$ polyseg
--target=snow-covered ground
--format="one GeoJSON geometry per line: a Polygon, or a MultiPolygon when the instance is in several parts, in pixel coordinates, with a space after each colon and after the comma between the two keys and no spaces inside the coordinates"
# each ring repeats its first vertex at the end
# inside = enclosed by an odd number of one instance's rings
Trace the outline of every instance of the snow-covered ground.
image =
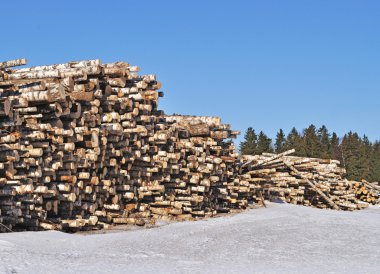
{"type": "Polygon", "coordinates": [[[380,207],[375,207],[359,212],[339,212],[328,210],[321,210],[284,204],[270,204],[268,208],[250,210],[240,214],[196,222],[173,223],[150,229],[142,229],[101,234],[66,234],[58,232],[35,232],[0,234],[0,273],[380,273],[380,207]]]}

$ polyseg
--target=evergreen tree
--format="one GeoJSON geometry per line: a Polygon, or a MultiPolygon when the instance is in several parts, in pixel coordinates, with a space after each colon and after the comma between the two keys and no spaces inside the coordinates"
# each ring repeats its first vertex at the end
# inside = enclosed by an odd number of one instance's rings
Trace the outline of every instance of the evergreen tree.
{"type": "Polygon", "coordinates": [[[262,131],[259,134],[257,144],[257,154],[261,154],[264,152],[269,152],[269,153],[273,152],[272,144],[272,140],[262,131]]]}
{"type": "Polygon", "coordinates": [[[320,150],[320,157],[322,158],[326,158],[326,159],[330,158],[330,147],[331,145],[330,140],[330,136],[327,129],[325,125],[324,125],[318,129],[318,134],[320,150]]]}
{"type": "Polygon", "coordinates": [[[244,155],[253,155],[257,154],[257,136],[254,129],[251,127],[249,127],[246,132],[244,137],[244,141],[240,143],[240,153],[244,155]]]}
{"type": "Polygon", "coordinates": [[[295,151],[294,155],[297,156],[305,156],[305,145],[302,137],[295,127],[294,126],[288,135],[285,144],[285,150],[295,149],[295,151]]]}
{"type": "Polygon", "coordinates": [[[341,145],[343,161],[343,164],[346,169],[347,173],[347,178],[353,180],[359,180],[364,179],[362,175],[366,173],[366,157],[364,153],[362,141],[357,133],[350,132],[344,136],[341,145]]]}
{"type": "Polygon", "coordinates": [[[340,142],[338,137],[336,133],[334,131],[330,140],[329,157],[327,158],[338,160],[343,164],[342,154],[340,146],[340,142]]]}
{"type": "Polygon", "coordinates": [[[286,141],[285,135],[282,129],[280,129],[276,136],[275,147],[275,152],[277,153],[281,153],[285,151],[285,147],[286,141]]]}
{"type": "Polygon", "coordinates": [[[372,156],[370,160],[369,171],[370,169],[369,173],[368,180],[372,182],[375,181],[380,182],[380,142],[378,141],[377,141],[373,144],[372,155],[372,156]]]}
{"type": "Polygon", "coordinates": [[[359,155],[363,155],[363,172],[361,176],[361,178],[366,179],[368,180],[370,173],[370,164],[372,156],[373,150],[372,145],[367,136],[365,134],[362,139],[361,148],[361,154],[359,155]]]}
{"type": "Polygon", "coordinates": [[[310,157],[315,157],[320,158],[321,156],[321,147],[319,139],[316,132],[316,128],[312,123],[308,128],[304,130],[303,141],[304,139],[305,147],[305,152],[306,152],[305,156],[310,157]]]}

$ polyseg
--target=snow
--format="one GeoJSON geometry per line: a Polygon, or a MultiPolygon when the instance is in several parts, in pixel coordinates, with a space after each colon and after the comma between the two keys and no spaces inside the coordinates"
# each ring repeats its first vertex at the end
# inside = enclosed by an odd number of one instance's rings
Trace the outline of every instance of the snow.
{"type": "Polygon", "coordinates": [[[0,234],[0,273],[227,273],[380,273],[380,207],[372,207],[364,211],[342,212],[310,208],[285,204],[272,204],[267,208],[253,209],[240,214],[194,222],[171,223],[150,229],[137,229],[97,234],[67,234],[59,232],[29,232],[0,234]]]}

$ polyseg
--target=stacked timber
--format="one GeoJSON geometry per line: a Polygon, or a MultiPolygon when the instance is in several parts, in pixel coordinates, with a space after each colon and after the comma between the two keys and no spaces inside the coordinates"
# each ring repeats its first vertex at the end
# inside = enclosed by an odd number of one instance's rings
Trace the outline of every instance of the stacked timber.
{"type": "Polygon", "coordinates": [[[287,202],[325,208],[354,210],[379,202],[379,186],[366,182],[353,182],[344,179],[344,171],[337,161],[289,156],[294,150],[276,155],[239,156],[232,141],[239,133],[216,117],[173,115],[168,116],[158,109],[158,99],[163,96],[160,83],[154,75],[138,75],[139,68],[124,62],[102,64],[99,59],[25,68],[15,68],[27,64],[25,58],[0,63],[0,231],[55,229],[62,230],[98,229],[118,224],[130,224],[143,225],[156,219],[175,220],[189,220],[242,210],[252,205],[265,204],[264,199],[281,199],[287,202]]]}
{"type": "Polygon", "coordinates": [[[157,218],[188,219],[211,216],[221,212],[229,212],[231,208],[239,207],[246,202],[236,200],[237,192],[233,193],[228,190],[237,182],[235,168],[235,163],[239,159],[232,139],[239,133],[230,129],[230,125],[222,124],[220,118],[214,117],[205,117],[174,115],[165,117],[159,125],[152,142],[157,146],[157,154],[153,157],[155,161],[152,179],[157,180],[155,191],[160,185],[164,195],[160,195],[156,191],[156,195],[147,188],[148,194],[144,194],[144,198],[149,197],[150,210],[157,218]]]}
{"type": "Polygon", "coordinates": [[[379,203],[380,197],[380,186],[376,183],[370,183],[364,180],[360,181],[362,182],[356,182],[354,181],[350,182],[355,190],[356,198],[361,201],[369,203],[374,205],[379,203]]]}
{"type": "Polygon", "coordinates": [[[102,65],[99,60],[82,61],[55,65],[16,69],[11,67],[26,64],[25,58],[13,61],[0,63],[0,151],[0,206],[2,227],[9,229],[51,229],[80,228],[102,226],[106,223],[113,223],[113,219],[128,217],[128,223],[142,224],[143,211],[149,212],[138,204],[138,193],[143,183],[141,174],[147,170],[140,171],[142,163],[149,162],[153,152],[148,144],[150,137],[154,136],[155,125],[161,114],[157,109],[158,97],[163,96],[162,92],[158,92],[160,85],[153,75],[140,76],[135,73],[140,69],[123,62],[102,65]],[[133,216],[138,212],[138,220],[133,216]]]}
{"type": "Polygon", "coordinates": [[[262,195],[267,200],[272,200],[280,199],[288,203],[317,207],[318,208],[331,208],[339,210],[351,210],[360,209],[368,207],[369,203],[375,204],[380,202],[380,192],[373,187],[371,191],[367,188],[369,183],[351,181],[344,179],[345,169],[341,168],[339,161],[334,160],[289,156],[291,151],[283,154],[277,155],[265,153],[263,155],[249,156],[242,156],[243,162],[247,164],[243,168],[241,179],[249,182],[256,191],[256,203],[262,195]]]}
{"type": "Polygon", "coordinates": [[[36,229],[93,229],[113,224],[144,224],[149,218],[189,219],[214,215],[219,212],[228,212],[232,209],[244,208],[248,205],[236,174],[236,162],[238,158],[232,139],[239,133],[231,130],[229,125],[222,124],[219,117],[165,116],[158,108],[158,98],[164,95],[158,91],[161,86],[154,75],[137,76],[138,68],[123,62],[103,64],[98,60],[93,60],[17,69],[13,67],[26,64],[25,58],[1,63],[0,96],[1,139],[0,174],[0,194],[1,224],[9,230],[36,229]]]}

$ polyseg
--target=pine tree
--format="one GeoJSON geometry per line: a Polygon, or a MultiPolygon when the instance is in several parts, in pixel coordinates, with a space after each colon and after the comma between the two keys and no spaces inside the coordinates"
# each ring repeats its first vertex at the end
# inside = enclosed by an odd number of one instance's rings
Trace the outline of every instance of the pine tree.
{"type": "Polygon", "coordinates": [[[319,139],[316,132],[316,128],[312,123],[308,128],[304,130],[303,141],[304,139],[306,154],[305,156],[309,157],[313,157],[320,158],[321,156],[321,147],[319,139]]]}
{"type": "Polygon", "coordinates": [[[272,144],[272,140],[262,131],[259,134],[257,144],[257,154],[261,154],[264,152],[269,152],[269,153],[273,152],[272,144]]]}
{"type": "Polygon", "coordinates": [[[318,134],[320,150],[320,154],[319,157],[327,159],[330,158],[330,147],[331,145],[330,140],[330,136],[327,129],[325,125],[322,126],[322,127],[318,129],[318,134]]]}
{"type": "Polygon", "coordinates": [[[297,156],[305,156],[305,145],[302,137],[295,127],[294,126],[288,135],[285,144],[285,150],[295,149],[295,151],[294,155],[297,156]]]}
{"type": "Polygon", "coordinates": [[[282,129],[280,129],[276,136],[275,147],[275,152],[277,153],[281,153],[285,151],[285,147],[286,141],[285,135],[282,129]]]}
{"type": "Polygon", "coordinates": [[[246,132],[244,137],[244,141],[240,143],[240,153],[244,155],[253,155],[257,154],[257,136],[254,129],[251,127],[249,127],[246,132]]]}

